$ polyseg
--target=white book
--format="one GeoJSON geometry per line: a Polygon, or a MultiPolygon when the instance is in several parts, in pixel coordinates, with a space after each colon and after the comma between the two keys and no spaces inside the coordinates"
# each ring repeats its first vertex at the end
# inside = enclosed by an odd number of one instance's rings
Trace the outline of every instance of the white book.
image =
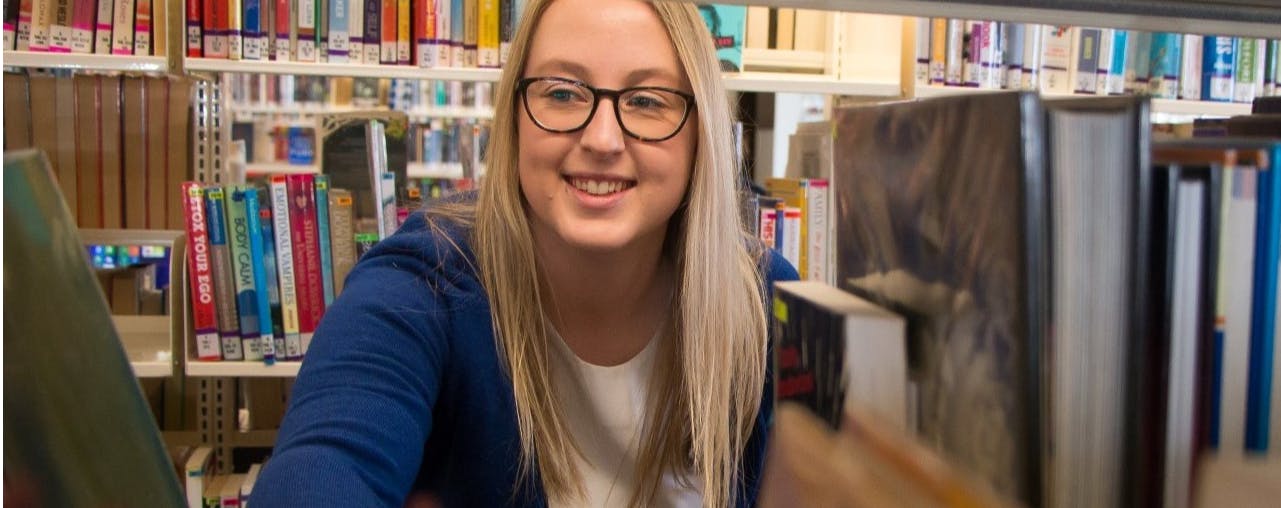
{"type": "Polygon", "coordinates": [[[1024,43],[1023,70],[1021,78],[1022,84],[1021,88],[1025,90],[1036,90],[1039,86],[1041,70],[1043,42],[1045,31],[1043,25],[1027,25],[1024,30],[1024,43]]]}
{"type": "Polygon", "coordinates": [[[315,11],[315,0],[297,0],[297,18],[298,22],[297,51],[296,60],[303,62],[317,62],[317,49],[315,35],[317,29],[315,11]]]}
{"type": "Polygon", "coordinates": [[[112,34],[112,54],[119,55],[132,55],[134,48],[134,40],[135,28],[134,24],[135,12],[135,0],[115,0],[115,10],[112,34]]]}
{"type": "Polygon", "coordinates": [[[351,63],[364,63],[364,18],[365,0],[348,0],[348,13],[349,49],[348,58],[351,63]]]}
{"type": "Polygon", "coordinates": [[[72,41],[72,19],[73,0],[54,0],[54,15],[50,27],[50,38],[49,51],[57,53],[70,53],[72,41]]]}
{"type": "Polygon", "coordinates": [[[1222,334],[1222,357],[1220,371],[1219,443],[1218,453],[1230,457],[1241,456],[1245,450],[1245,437],[1250,338],[1255,256],[1258,174],[1254,169],[1224,169],[1222,187],[1220,245],[1232,245],[1231,249],[1222,249],[1219,257],[1216,305],[1216,332],[1222,334]]]}
{"type": "Polygon", "coordinates": [[[299,360],[303,353],[299,322],[296,279],[289,214],[289,202],[286,178],[282,175],[272,176],[270,184],[271,202],[273,213],[273,232],[276,238],[277,270],[282,313],[281,317],[283,330],[285,334],[285,358],[289,360],[299,360]]]}
{"type": "Polygon", "coordinates": [[[453,64],[452,58],[451,35],[451,2],[448,0],[438,0],[435,2],[436,10],[436,49],[437,53],[436,58],[436,65],[440,67],[451,67],[453,64]]]}
{"type": "Polygon", "coordinates": [[[963,20],[955,19],[948,19],[947,25],[944,83],[949,86],[958,86],[963,84],[964,61],[962,57],[965,31],[965,24],[963,20]]]}
{"type": "Polygon", "coordinates": [[[801,229],[802,213],[800,208],[792,207],[784,207],[782,217],[783,222],[782,229],[783,234],[782,249],[782,254],[794,267],[801,268],[801,264],[800,255],[802,247],[801,236],[801,229]]]}
{"type": "Polygon", "coordinates": [[[184,467],[185,477],[185,489],[188,508],[204,508],[203,495],[206,486],[213,473],[210,468],[213,449],[208,446],[198,446],[188,457],[184,467]]]}
{"type": "Polygon", "coordinates": [[[1071,77],[1074,66],[1072,51],[1075,37],[1075,31],[1072,27],[1064,26],[1046,25],[1043,29],[1041,72],[1040,81],[1040,88],[1042,92],[1067,94],[1072,91],[1071,77]]]}
{"type": "Polygon", "coordinates": [[[1185,100],[1201,100],[1202,94],[1202,80],[1203,36],[1187,34],[1183,36],[1177,98],[1185,100]]]}
{"type": "Polygon", "coordinates": [[[930,63],[931,21],[929,18],[920,17],[914,18],[915,38],[915,42],[914,69],[913,74],[916,85],[928,85],[930,78],[930,63]]]}
{"type": "Polygon", "coordinates": [[[810,179],[807,184],[806,195],[807,247],[807,270],[806,279],[821,282],[829,282],[834,280],[829,272],[829,262],[831,254],[830,186],[828,181],[824,179],[810,179]]]}
{"type": "Polygon", "coordinates": [[[1026,40],[1026,25],[1018,23],[1003,23],[1002,28],[1002,45],[1004,69],[1004,75],[1002,81],[1002,89],[1020,89],[1022,85],[1022,78],[1025,52],[1024,47],[1026,40]]]}
{"type": "Polygon", "coordinates": [[[1099,53],[1098,64],[1096,71],[1096,86],[1095,93],[1098,95],[1107,95],[1109,92],[1109,72],[1111,68],[1114,54],[1115,33],[1116,29],[1100,29],[1100,35],[1098,49],[1099,53]]]}
{"type": "Polygon", "coordinates": [[[327,50],[329,62],[340,63],[345,63],[349,61],[350,51],[350,18],[351,12],[349,0],[329,0],[329,16],[328,45],[327,50]]]}
{"type": "Polygon", "coordinates": [[[53,21],[54,13],[54,4],[55,0],[32,0],[32,11],[31,32],[29,46],[29,51],[49,51],[50,47],[50,29],[53,21]]]}

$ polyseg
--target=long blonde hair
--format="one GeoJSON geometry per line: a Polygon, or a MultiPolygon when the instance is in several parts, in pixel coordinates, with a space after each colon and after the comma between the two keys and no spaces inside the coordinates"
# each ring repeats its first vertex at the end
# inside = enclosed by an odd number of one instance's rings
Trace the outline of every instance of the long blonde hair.
{"type": "MultiPolygon", "coordinates": [[[[652,396],[637,461],[638,487],[632,506],[649,505],[665,473],[672,472],[688,481],[693,474],[702,479],[704,506],[723,507],[733,503],[742,478],[738,477],[744,450],[758,414],[764,382],[767,334],[761,278],[758,271],[759,252],[752,251],[743,234],[737,190],[737,159],[732,140],[733,117],[710,35],[694,5],[660,1],[652,4],[668,34],[697,97],[698,133],[695,161],[684,204],[671,218],[665,251],[676,268],[678,289],[673,302],[667,345],[661,349],[649,393],[683,394],[679,397],[652,396]]],[[[583,495],[581,476],[573,460],[578,451],[555,393],[549,366],[550,342],[545,330],[538,263],[517,169],[518,158],[516,82],[522,77],[533,33],[551,0],[529,0],[511,46],[510,59],[495,90],[495,116],[488,150],[487,175],[473,209],[439,209],[428,213],[438,218],[473,223],[471,240],[481,281],[490,301],[498,351],[511,378],[521,444],[520,479],[529,480],[536,467],[549,499],[569,499],[583,495]]]]}

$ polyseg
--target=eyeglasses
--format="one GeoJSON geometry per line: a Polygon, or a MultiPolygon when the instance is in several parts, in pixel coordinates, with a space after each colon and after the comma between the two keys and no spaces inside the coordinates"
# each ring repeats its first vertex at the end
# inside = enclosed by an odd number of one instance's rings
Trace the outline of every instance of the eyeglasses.
{"type": "Polygon", "coordinates": [[[649,86],[633,87],[617,90],[598,88],[571,79],[555,77],[532,77],[519,80],[516,93],[522,96],[525,109],[531,120],[542,129],[558,133],[568,133],[583,129],[592,120],[602,96],[611,98],[615,115],[624,133],[642,141],[663,141],[676,135],[686,122],[696,100],[693,95],[669,88],[649,86]]]}

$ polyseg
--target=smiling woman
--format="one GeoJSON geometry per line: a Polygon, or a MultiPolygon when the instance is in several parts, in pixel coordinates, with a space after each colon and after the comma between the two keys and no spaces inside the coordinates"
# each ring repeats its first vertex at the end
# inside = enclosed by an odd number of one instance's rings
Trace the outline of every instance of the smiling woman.
{"type": "Polygon", "coordinates": [[[754,502],[772,406],[766,364],[768,289],[774,280],[795,279],[795,270],[746,234],[740,222],[731,115],[709,34],[693,5],[632,0],[530,0],[497,89],[487,177],[478,193],[429,206],[362,259],[318,329],[295,387],[276,450],[253,493],[254,505],[403,504],[408,494],[426,492],[447,505],[668,506],[741,506],[754,502]]]}

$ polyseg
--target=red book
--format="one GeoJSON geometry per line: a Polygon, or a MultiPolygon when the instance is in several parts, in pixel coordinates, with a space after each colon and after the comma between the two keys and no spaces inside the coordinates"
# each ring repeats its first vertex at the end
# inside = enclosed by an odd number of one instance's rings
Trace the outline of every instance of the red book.
{"type": "MultiPolygon", "coordinates": [[[[381,0],[381,29],[380,62],[394,64],[398,62],[397,57],[397,33],[398,28],[397,23],[397,14],[398,4],[397,0],[381,0]]],[[[365,0],[368,1],[380,1],[380,0],[365,0]]],[[[371,20],[366,20],[367,24],[371,20]]]]}
{"type": "MultiPolygon", "coordinates": [[[[292,3],[290,0],[275,0],[275,20],[276,40],[275,42],[276,52],[273,56],[276,61],[290,61],[294,60],[290,41],[291,19],[290,12],[290,7],[292,3]]],[[[276,80],[270,80],[271,84],[276,80]]]]}
{"type": "Polygon", "coordinates": [[[202,18],[202,0],[186,0],[186,34],[187,56],[192,57],[199,57],[203,56],[203,39],[201,22],[202,18]]]}
{"type": "Polygon", "coordinates": [[[181,187],[182,191],[186,231],[188,237],[187,256],[189,265],[188,269],[191,289],[191,301],[193,324],[196,337],[196,357],[201,360],[221,360],[221,351],[218,331],[209,237],[205,212],[204,189],[196,182],[184,182],[181,187]]]}
{"type": "Polygon", "coordinates": [[[291,237],[298,301],[299,329],[302,340],[302,349],[305,354],[315,330],[324,312],[324,297],[319,248],[318,228],[313,175],[307,174],[287,175],[291,237]]]}

